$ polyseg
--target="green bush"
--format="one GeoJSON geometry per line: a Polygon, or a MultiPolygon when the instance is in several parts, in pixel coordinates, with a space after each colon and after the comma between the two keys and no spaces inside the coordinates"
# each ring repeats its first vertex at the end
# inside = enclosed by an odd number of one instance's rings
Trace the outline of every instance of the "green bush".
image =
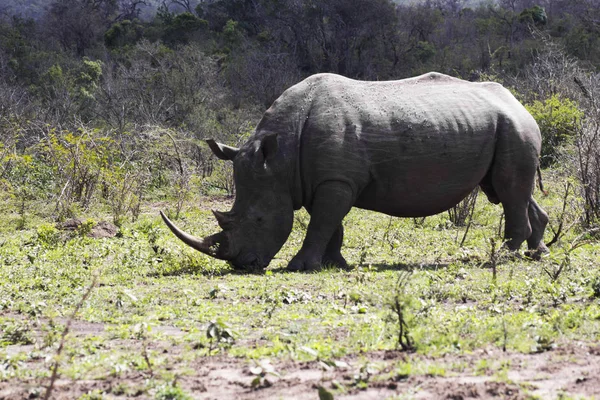
{"type": "Polygon", "coordinates": [[[45,246],[52,247],[56,246],[60,241],[60,233],[54,225],[48,224],[41,224],[36,228],[37,238],[39,243],[45,246]]]}
{"type": "Polygon", "coordinates": [[[560,147],[567,143],[575,134],[579,128],[584,114],[576,102],[568,98],[563,98],[556,94],[551,97],[543,101],[536,100],[532,104],[526,105],[527,109],[536,120],[541,130],[542,138],[541,165],[546,167],[556,162],[560,147]]]}

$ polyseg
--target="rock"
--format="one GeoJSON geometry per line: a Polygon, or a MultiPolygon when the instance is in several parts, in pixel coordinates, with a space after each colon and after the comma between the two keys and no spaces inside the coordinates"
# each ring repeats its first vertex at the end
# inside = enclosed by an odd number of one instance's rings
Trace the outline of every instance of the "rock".
{"type": "MultiPolygon", "coordinates": [[[[101,221],[94,225],[86,236],[93,238],[110,238],[116,236],[119,230],[117,226],[109,222],[105,221],[101,221]]],[[[75,218],[63,222],[56,225],[58,229],[75,233],[80,230],[84,222],[80,219],[75,218]]]]}
{"type": "Polygon", "coordinates": [[[110,238],[116,236],[119,230],[117,226],[109,222],[105,221],[101,221],[93,227],[91,231],[88,235],[88,237],[97,238],[110,238]]]}
{"type": "Polygon", "coordinates": [[[75,231],[76,230],[82,225],[83,221],[79,219],[70,219],[56,225],[57,228],[61,230],[75,231]]]}

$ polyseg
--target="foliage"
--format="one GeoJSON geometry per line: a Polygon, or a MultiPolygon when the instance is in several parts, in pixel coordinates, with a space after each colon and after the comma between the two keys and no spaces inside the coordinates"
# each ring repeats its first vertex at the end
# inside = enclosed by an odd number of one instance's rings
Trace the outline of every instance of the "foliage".
{"type": "Polygon", "coordinates": [[[8,345],[27,345],[32,344],[36,341],[32,337],[31,333],[30,328],[27,323],[23,323],[18,321],[10,322],[11,321],[0,324],[2,333],[0,337],[0,347],[4,347],[8,345]]]}
{"type": "Polygon", "coordinates": [[[36,230],[38,243],[44,246],[55,247],[60,241],[60,234],[58,230],[53,225],[47,224],[43,224],[38,226],[36,230]]]}
{"type": "MultiPolygon", "coordinates": [[[[109,206],[118,224],[125,218],[136,218],[140,198],[156,195],[177,198],[175,214],[180,214],[193,191],[234,194],[230,164],[216,163],[200,139],[212,138],[237,146],[248,137],[263,111],[287,88],[313,72],[334,72],[361,79],[394,79],[434,70],[473,80],[493,78],[509,83],[538,120],[544,135],[543,166],[555,162],[560,148],[572,142],[575,135],[583,145],[591,135],[577,135],[591,110],[566,83],[574,74],[585,75],[582,65],[592,71],[600,64],[599,31],[589,24],[590,9],[584,0],[547,7],[523,1],[466,4],[454,1],[398,3],[387,0],[362,0],[351,4],[343,0],[278,2],[263,0],[247,3],[231,0],[215,2],[169,2],[151,9],[154,15],[142,12],[143,2],[113,1],[55,0],[44,13],[33,12],[37,19],[16,17],[0,19],[0,118],[2,141],[0,179],[21,216],[19,227],[25,227],[35,204],[53,202],[57,220],[77,214],[95,202],[109,206]],[[168,131],[174,140],[161,138],[168,131]],[[171,148],[177,142],[178,153],[171,148]],[[588,64],[578,64],[577,57],[588,64]]],[[[588,196],[588,210],[593,210],[592,177],[580,177],[588,196]]],[[[465,223],[463,212],[453,223],[465,223]]],[[[25,11],[37,2],[21,7],[25,11]]]]}
{"type": "Polygon", "coordinates": [[[122,47],[135,45],[143,36],[144,26],[137,21],[123,20],[114,23],[104,34],[104,42],[107,48],[113,50],[122,47]]]}
{"type": "Polygon", "coordinates": [[[531,7],[524,9],[519,15],[519,21],[524,22],[532,23],[538,25],[544,25],[548,22],[548,18],[546,12],[544,8],[538,5],[535,5],[531,7]]]}
{"type": "Polygon", "coordinates": [[[556,162],[561,147],[573,139],[579,130],[584,113],[573,100],[566,98],[562,98],[557,93],[543,101],[536,100],[532,104],[525,106],[536,120],[540,128],[542,136],[541,166],[546,167],[556,162]]]}
{"type": "Polygon", "coordinates": [[[114,143],[110,138],[96,136],[94,131],[81,129],[77,132],[58,132],[51,130],[43,146],[43,153],[48,163],[54,171],[54,176],[58,178],[55,182],[55,191],[57,195],[56,206],[57,219],[62,220],[75,215],[74,204],[78,204],[85,209],[90,205],[97,187],[101,181],[102,172],[109,164],[112,154],[114,143]]]}
{"type": "MultiPolygon", "coordinates": [[[[478,196],[468,239],[460,248],[455,239],[466,229],[448,223],[448,213],[432,216],[416,227],[411,219],[395,219],[363,210],[353,210],[345,222],[345,245],[343,252],[352,266],[365,265],[352,271],[328,269],[312,274],[287,273],[282,269],[301,245],[307,213],[300,211],[289,240],[265,274],[237,274],[224,262],[210,258],[182,245],[157,218],[153,199],[144,198],[138,220],[123,219],[120,237],[100,240],[76,236],[64,237],[48,219],[17,233],[0,229],[0,326],[5,344],[0,345],[0,375],[13,386],[36,379],[48,380],[48,370],[55,358],[58,332],[65,332],[58,322],[74,312],[96,271],[98,284],[77,312],[58,364],[59,377],[79,382],[108,376],[115,385],[136,374],[141,386],[118,389],[132,396],[136,391],[147,397],[188,396],[198,370],[223,355],[230,368],[241,362],[240,374],[261,391],[276,382],[290,364],[318,366],[326,371],[347,370],[344,385],[353,390],[379,385],[386,373],[394,374],[391,380],[456,373],[459,367],[442,363],[444,353],[462,358],[505,347],[508,354],[552,351],[557,347],[596,342],[600,311],[596,300],[598,243],[570,228],[552,249],[554,257],[535,263],[524,258],[496,259],[496,280],[488,264],[489,238],[496,237],[501,208],[478,196]],[[27,362],[20,362],[31,350],[12,347],[10,359],[3,347],[32,340],[36,348],[27,362]],[[396,356],[399,335],[409,340],[415,351],[396,356]],[[567,253],[569,265],[560,271],[558,280],[545,271],[556,272],[567,253]],[[392,230],[398,243],[390,247],[385,235],[392,230]],[[383,354],[397,364],[379,367],[383,354]]],[[[201,237],[218,229],[209,209],[230,207],[232,201],[222,197],[203,197],[196,194],[192,201],[201,206],[197,212],[182,212],[181,223],[201,237]]],[[[561,176],[550,171],[545,174],[550,195],[538,199],[542,207],[551,211],[562,208],[561,176]]],[[[480,361],[478,356],[461,368],[474,372],[494,370],[493,363],[480,361]]],[[[110,208],[94,203],[85,214],[99,220],[111,215],[110,208]]],[[[571,225],[578,215],[568,215],[564,224],[571,225]]],[[[8,224],[19,216],[7,213],[8,224]]]]}
{"type": "Polygon", "coordinates": [[[17,229],[23,229],[26,225],[26,215],[30,208],[33,201],[45,196],[48,185],[52,182],[53,177],[48,165],[29,155],[5,154],[0,161],[0,165],[2,169],[0,176],[0,186],[9,196],[17,208],[20,217],[17,223],[17,229]]]}

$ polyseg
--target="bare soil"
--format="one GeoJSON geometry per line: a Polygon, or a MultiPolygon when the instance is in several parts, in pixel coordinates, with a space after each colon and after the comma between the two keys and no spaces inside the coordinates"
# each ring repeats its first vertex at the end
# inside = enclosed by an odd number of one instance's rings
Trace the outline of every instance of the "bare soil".
{"type": "MultiPolygon", "coordinates": [[[[319,386],[335,393],[335,399],[382,399],[398,396],[417,399],[524,399],[534,396],[545,399],[557,398],[565,394],[571,396],[600,397],[600,344],[566,344],[549,351],[536,354],[523,354],[493,349],[479,350],[469,354],[449,354],[436,358],[396,351],[365,353],[344,358],[345,366],[330,367],[318,361],[304,362],[272,360],[272,365],[279,376],[267,375],[256,386],[251,383],[258,377],[251,372],[252,361],[222,355],[197,358],[192,362],[182,363],[179,358],[186,349],[181,345],[173,345],[167,338],[181,336],[182,332],[177,328],[166,326],[156,328],[167,340],[146,342],[147,349],[167,355],[167,368],[177,376],[177,383],[185,392],[198,399],[317,399],[319,386]],[[405,376],[394,371],[399,361],[442,367],[444,372],[432,375],[416,374],[405,376]],[[374,366],[368,374],[363,367],[368,364],[374,366]],[[356,385],[361,379],[366,385],[356,385]]],[[[52,399],[74,399],[93,391],[105,394],[109,398],[152,398],[155,394],[144,385],[154,372],[146,371],[127,371],[116,376],[108,374],[100,379],[66,379],[62,377],[55,382],[52,399]]],[[[49,378],[41,379],[0,381],[0,399],[10,400],[43,397],[49,378]]],[[[73,321],[70,337],[100,336],[105,334],[103,324],[73,321]]],[[[110,339],[102,351],[115,351],[138,348],[142,353],[142,341],[110,339]]],[[[9,355],[34,351],[34,345],[12,345],[5,349],[9,355]]],[[[27,361],[27,368],[47,370],[50,365],[41,357],[27,361]]]]}

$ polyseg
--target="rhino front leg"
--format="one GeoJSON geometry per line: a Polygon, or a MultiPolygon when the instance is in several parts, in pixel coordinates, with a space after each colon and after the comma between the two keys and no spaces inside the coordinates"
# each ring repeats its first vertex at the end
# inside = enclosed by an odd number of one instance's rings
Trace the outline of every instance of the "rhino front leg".
{"type": "Polygon", "coordinates": [[[301,249],[288,265],[288,269],[292,271],[307,271],[319,269],[323,262],[334,262],[339,264],[343,260],[340,251],[343,234],[341,223],[353,204],[353,192],[350,186],[346,183],[338,181],[327,181],[317,187],[310,210],[311,217],[306,236],[301,249]]]}
{"type": "Polygon", "coordinates": [[[334,233],[328,244],[323,257],[322,262],[323,265],[332,265],[336,266],[340,268],[347,269],[348,265],[341,253],[341,249],[343,241],[343,226],[341,223],[334,233]]]}

